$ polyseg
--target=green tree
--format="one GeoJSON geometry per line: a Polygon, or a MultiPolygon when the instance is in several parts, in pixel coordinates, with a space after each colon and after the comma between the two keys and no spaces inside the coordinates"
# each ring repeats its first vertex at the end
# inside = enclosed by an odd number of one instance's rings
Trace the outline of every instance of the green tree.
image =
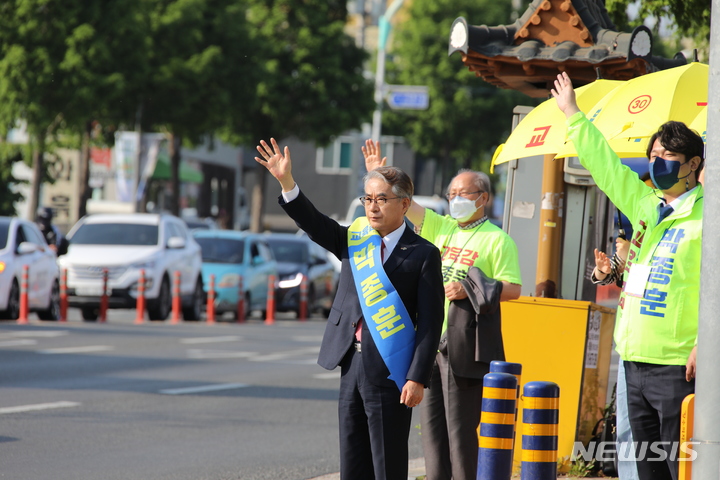
{"type": "Polygon", "coordinates": [[[65,41],[69,33],[68,18],[72,14],[64,3],[47,0],[0,1],[0,124],[5,131],[19,120],[25,120],[32,150],[32,161],[34,176],[29,203],[30,211],[34,212],[38,207],[40,186],[45,173],[43,156],[49,139],[60,127],[63,108],[67,101],[68,93],[62,89],[63,77],[60,65],[64,57],[65,41]]]}
{"type": "MultiPolygon", "coordinates": [[[[279,139],[292,136],[326,145],[332,137],[350,129],[357,128],[368,119],[373,108],[371,83],[363,77],[363,63],[368,55],[344,32],[347,16],[346,0],[249,0],[248,16],[254,41],[258,48],[253,54],[258,60],[261,79],[253,91],[254,101],[248,108],[235,110],[231,115],[226,136],[238,143],[254,145],[261,139],[268,140],[270,136],[279,139]]],[[[257,177],[252,193],[251,229],[257,231],[261,230],[266,168],[258,166],[257,177]]]]}
{"type": "Polygon", "coordinates": [[[91,143],[104,144],[107,139],[98,137],[98,132],[114,131],[120,124],[133,125],[137,104],[131,94],[146,77],[148,72],[147,51],[145,47],[148,41],[147,0],[126,0],[122,2],[63,2],[71,14],[67,18],[71,26],[65,42],[66,47],[63,60],[59,66],[63,73],[64,84],[63,89],[70,93],[63,109],[63,133],[80,138],[80,179],[78,189],[78,219],[86,214],[86,203],[90,196],[89,177],[90,151],[91,143]]]}
{"type": "Polygon", "coordinates": [[[150,16],[149,75],[137,95],[142,106],[142,130],[151,129],[168,132],[171,164],[172,213],[178,214],[180,146],[185,142],[195,145],[205,135],[211,134],[226,122],[229,115],[236,110],[247,111],[256,80],[255,52],[246,21],[246,4],[236,0],[164,0],[154,2],[150,16]]]}
{"type": "Polygon", "coordinates": [[[126,84],[133,75],[141,74],[144,32],[137,22],[142,16],[139,7],[145,0],[128,0],[124,2],[89,3],[78,0],[0,0],[0,125],[6,129],[20,119],[26,123],[31,145],[34,176],[29,203],[33,213],[38,205],[41,184],[47,180],[45,157],[49,142],[53,142],[60,134],[85,133],[81,170],[85,179],[81,183],[81,215],[88,195],[89,131],[94,120],[121,116],[120,112],[127,109],[122,103],[126,84]]]}
{"type": "Polygon", "coordinates": [[[459,54],[447,57],[449,34],[453,20],[461,15],[471,21],[479,19],[487,25],[506,24],[511,15],[510,2],[500,2],[489,0],[413,0],[407,11],[408,19],[397,26],[392,45],[389,49],[386,83],[406,85],[428,85],[430,101],[429,108],[424,111],[384,111],[383,128],[385,134],[403,135],[419,155],[440,160],[443,186],[460,166],[486,170],[495,147],[506,139],[511,129],[512,109],[519,103],[535,105],[537,101],[511,90],[503,90],[486,83],[465,68],[459,54]]]}
{"type": "Polygon", "coordinates": [[[15,203],[23,200],[23,196],[15,187],[26,182],[15,178],[12,172],[13,166],[16,162],[22,161],[26,154],[22,146],[0,142],[0,185],[4,186],[0,190],[0,215],[5,216],[13,216],[17,215],[15,207],[15,203]]]}
{"type": "Polygon", "coordinates": [[[655,20],[654,27],[657,34],[662,23],[677,27],[676,34],[678,38],[687,37],[693,39],[697,48],[702,51],[705,62],[709,57],[710,11],[710,1],[704,0],[606,0],[606,7],[613,21],[620,31],[628,31],[637,26],[643,24],[646,19],[651,18],[655,20]],[[628,7],[633,4],[638,7],[638,14],[631,20],[628,16],[628,7]]]}

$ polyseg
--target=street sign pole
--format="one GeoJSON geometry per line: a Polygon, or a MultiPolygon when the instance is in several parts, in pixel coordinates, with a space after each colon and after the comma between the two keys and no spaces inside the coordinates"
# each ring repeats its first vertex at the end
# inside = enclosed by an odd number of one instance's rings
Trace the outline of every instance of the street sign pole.
{"type": "Polygon", "coordinates": [[[377,60],[374,99],[376,104],[376,108],[373,114],[372,132],[371,135],[373,141],[379,141],[380,139],[382,124],[382,109],[383,105],[385,84],[384,85],[385,69],[386,47],[387,40],[391,27],[390,20],[403,4],[405,0],[395,0],[387,9],[384,15],[380,17],[378,22],[379,32],[377,60]]]}
{"type": "MultiPolygon", "coordinates": [[[[697,345],[697,368],[696,373],[693,448],[697,455],[692,467],[692,478],[701,479],[719,479],[720,437],[720,411],[717,406],[720,399],[720,381],[715,370],[720,362],[720,351],[717,347],[717,343],[720,338],[720,326],[716,320],[717,312],[720,307],[720,299],[717,294],[720,285],[714,268],[720,263],[720,252],[718,239],[720,234],[720,222],[717,216],[717,210],[720,206],[720,196],[714,187],[720,180],[720,171],[716,159],[720,150],[720,141],[718,135],[708,134],[707,138],[705,158],[705,185],[711,185],[704,192],[702,260],[697,345]]],[[[707,132],[717,132],[720,127],[720,37],[720,0],[712,0],[711,19],[709,73],[709,84],[707,114],[707,132]]]]}

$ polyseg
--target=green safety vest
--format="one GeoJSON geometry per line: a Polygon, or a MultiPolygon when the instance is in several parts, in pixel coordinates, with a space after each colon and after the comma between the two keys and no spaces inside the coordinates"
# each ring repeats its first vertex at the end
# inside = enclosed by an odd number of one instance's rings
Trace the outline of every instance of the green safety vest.
{"type": "Polygon", "coordinates": [[[581,113],[577,113],[568,119],[568,136],[575,146],[581,163],[591,174],[597,185],[630,220],[634,230],[624,276],[625,284],[619,300],[614,335],[617,350],[622,360],[667,365],[684,365],[697,341],[702,240],[703,189],[700,184],[685,197],[672,213],[658,224],[658,205],[663,193],[648,186],[628,167],[624,165],[595,126],[581,113]],[[634,265],[650,266],[643,295],[628,295],[628,279],[634,265]]]}

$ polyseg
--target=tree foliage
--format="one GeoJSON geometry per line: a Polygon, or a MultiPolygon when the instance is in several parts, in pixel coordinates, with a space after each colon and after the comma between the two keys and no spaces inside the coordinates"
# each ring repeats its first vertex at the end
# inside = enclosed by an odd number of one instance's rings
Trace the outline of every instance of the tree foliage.
{"type": "Polygon", "coordinates": [[[246,5],[236,0],[162,0],[152,2],[149,14],[148,49],[148,74],[136,95],[140,106],[142,131],[165,131],[170,135],[171,173],[171,189],[173,193],[170,208],[173,213],[179,214],[179,181],[180,147],[182,143],[197,144],[203,136],[212,134],[223,125],[232,111],[246,109],[252,97],[251,92],[256,81],[254,51],[246,19],[246,5]]]}
{"type": "MultiPolygon", "coordinates": [[[[257,49],[253,54],[258,60],[257,68],[262,78],[254,88],[254,102],[246,108],[238,108],[231,114],[226,133],[227,137],[239,143],[254,145],[261,139],[268,140],[271,136],[280,139],[292,136],[326,145],[332,137],[350,129],[357,128],[368,119],[373,108],[371,83],[363,77],[363,64],[368,55],[344,32],[347,14],[346,0],[249,0],[248,18],[251,34],[257,49]]],[[[251,230],[257,231],[261,229],[264,198],[265,168],[257,166],[257,177],[252,194],[251,230]]]]}
{"type": "MultiPolygon", "coordinates": [[[[25,122],[31,140],[34,177],[43,180],[46,174],[44,155],[48,144],[60,133],[80,133],[88,122],[106,112],[104,119],[119,117],[117,111],[108,112],[109,106],[121,102],[127,78],[140,71],[143,62],[136,61],[139,52],[143,51],[135,20],[140,16],[140,0],[129,0],[125,2],[99,2],[89,3],[77,0],[6,0],[0,2],[0,124],[4,133],[20,119],[25,122]]],[[[30,203],[31,212],[38,203],[40,181],[33,181],[30,203]]]]}
{"type": "MultiPolygon", "coordinates": [[[[58,135],[75,137],[82,148],[86,170],[92,136],[101,131],[108,137],[119,128],[167,132],[177,153],[181,140],[192,144],[221,130],[225,139],[254,146],[260,138],[292,136],[327,144],[333,136],[361,125],[372,111],[372,86],[363,76],[363,64],[368,56],[344,32],[347,14],[345,0],[126,0],[122,2],[83,2],[79,0],[0,0],[0,135],[19,120],[26,121],[38,168],[43,168],[44,145],[58,135]]],[[[175,155],[172,162],[174,191],[177,198],[179,157],[175,155]]],[[[34,197],[36,203],[40,182],[34,182],[34,197]]]]}
{"type": "Polygon", "coordinates": [[[677,27],[676,33],[679,38],[685,37],[692,38],[698,48],[705,52],[706,61],[709,55],[710,15],[710,1],[705,0],[606,0],[606,7],[613,21],[620,31],[627,31],[642,24],[649,18],[654,19],[655,32],[658,32],[662,23],[677,27]],[[637,15],[631,20],[628,15],[628,8],[633,4],[638,7],[637,15]]]}
{"type": "Polygon", "coordinates": [[[389,54],[387,83],[406,85],[428,85],[430,104],[427,111],[385,111],[383,119],[383,133],[403,135],[418,154],[442,161],[443,183],[460,167],[480,168],[482,161],[490,159],[495,147],[504,141],[510,131],[513,107],[519,103],[534,105],[537,101],[513,91],[500,89],[488,84],[465,68],[458,53],[448,58],[448,42],[452,21],[461,15],[472,23],[480,20],[487,25],[507,24],[511,14],[510,3],[487,0],[414,0],[408,10],[408,19],[398,25],[389,54]]]}
{"type": "Polygon", "coordinates": [[[257,59],[261,78],[254,90],[254,101],[250,109],[235,111],[229,125],[231,134],[245,138],[250,145],[271,135],[282,138],[292,135],[326,145],[332,137],[346,130],[358,127],[368,118],[372,109],[372,86],[363,76],[363,65],[368,53],[355,45],[354,40],[344,32],[347,16],[346,0],[249,0],[248,18],[250,31],[257,49],[253,54],[257,59]]]}
{"type": "Polygon", "coordinates": [[[28,154],[22,146],[5,143],[0,143],[0,184],[5,188],[0,188],[0,215],[5,216],[15,216],[17,213],[14,204],[23,200],[22,194],[18,192],[16,186],[25,182],[14,177],[13,172],[13,164],[21,161],[28,154]]]}

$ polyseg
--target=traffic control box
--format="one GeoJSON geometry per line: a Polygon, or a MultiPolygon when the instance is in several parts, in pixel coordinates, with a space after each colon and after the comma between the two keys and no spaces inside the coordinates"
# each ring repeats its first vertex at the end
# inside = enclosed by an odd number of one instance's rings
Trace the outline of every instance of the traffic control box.
{"type": "MultiPolygon", "coordinates": [[[[569,464],[576,441],[585,444],[591,439],[593,427],[600,418],[607,402],[608,386],[614,384],[616,378],[609,378],[612,349],[612,338],[615,321],[615,310],[586,301],[568,300],[522,296],[518,299],[502,303],[502,330],[507,361],[522,364],[522,383],[542,381],[553,382],[558,385],[562,393],[560,397],[557,457],[562,463],[569,464]]],[[[518,472],[520,468],[522,442],[515,442],[513,471],[518,472]]],[[[518,403],[518,423],[522,420],[523,397],[518,403]]],[[[522,431],[522,424],[516,424],[516,431],[522,431]]]]}

